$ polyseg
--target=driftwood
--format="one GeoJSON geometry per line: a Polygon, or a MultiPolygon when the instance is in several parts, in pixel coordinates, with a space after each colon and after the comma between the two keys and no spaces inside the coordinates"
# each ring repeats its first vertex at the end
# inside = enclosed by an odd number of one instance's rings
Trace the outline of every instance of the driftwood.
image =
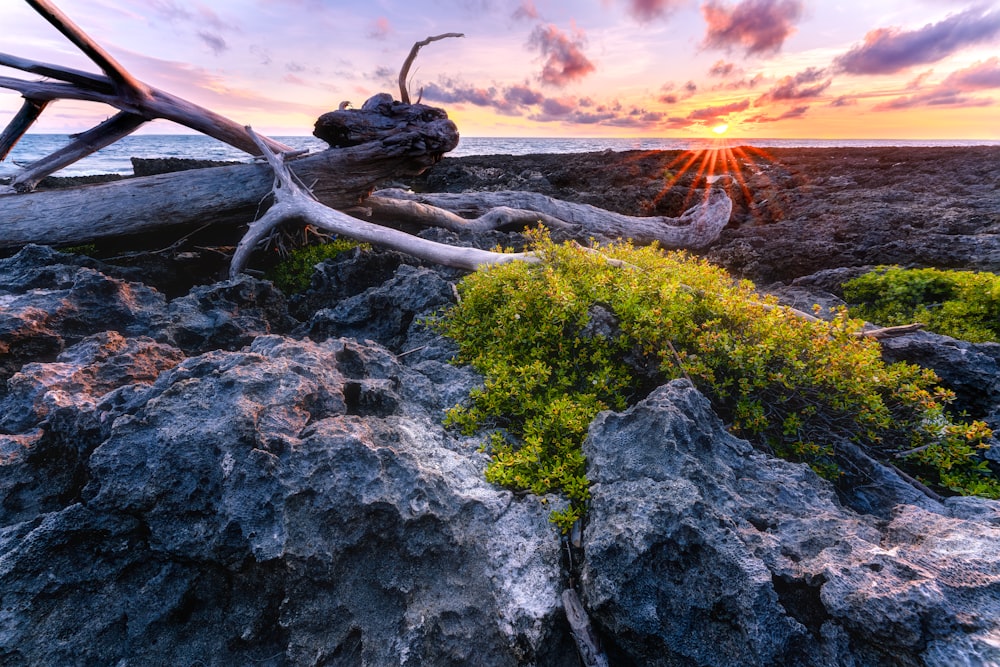
{"type": "Polygon", "coordinates": [[[588,616],[574,589],[570,588],[563,590],[562,600],[573,638],[577,646],[582,664],[586,667],[608,667],[608,659],[601,649],[597,636],[593,630],[588,616]]]}
{"type": "MultiPolygon", "coordinates": [[[[144,233],[179,225],[246,224],[270,193],[274,179],[266,164],[243,164],[157,175],[81,187],[0,196],[0,248],[21,246],[28,243],[79,244],[110,237],[144,233]]],[[[357,206],[380,181],[421,172],[458,143],[458,132],[451,120],[439,118],[418,127],[402,124],[378,140],[347,148],[328,150],[293,161],[295,175],[310,187],[318,200],[335,209],[357,206]]],[[[382,98],[371,110],[353,112],[359,123],[373,116],[400,110],[395,105],[385,105],[382,98]]]]}
{"type": "MultiPolygon", "coordinates": [[[[253,154],[257,152],[256,145],[242,126],[216,113],[153,87],[136,79],[98,44],[48,0],[25,0],[28,4],[84,53],[104,74],[98,75],[50,64],[36,62],[0,53],[0,65],[44,76],[55,81],[28,81],[0,76],[0,87],[19,91],[26,100],[21,110],[0,136],[0,159],[4,158],[21,137],[27,132],[49,102],[59,99],[71,99],[104,103],[120,110],[118,114],[76,137],[64,148],[28,166],[16,175],[10,185],[19,192],[31,191],[46,176],[130,134],[148,121],[159,118],[171,120],[253,154]]],[[[266,138],[265,142],[272,150],[290,151],[290,147],[266,138]]]]}
{"type": "Polygon", "coordinates": [[[527,253],[518,254],[489,252],[475,248],[459,247],[434,242],[383,226],[362,221],[317,202],[307,190],[299,186],[281,155],[270,152],[261,141],[260,145],[274,173],[274,204],[263,217],[253,223],[239,244],[231,262],[230,275],[234,277],[241,272],[253,248],[277,226],[286,221],[298,221],[307,223],[333,233],[406,253],[412,256],[438,264],[474,271],[481,266],[521,260],[534,261],[533,256],[527,253]]]}
{"type": "Polygon", "coordinates": [[[706,191],[703,201],[678,218],[627,216],[584,204],[578,204],[555,199],[535,192],[517,191],[458,193],[417,194],[396,189],[379,191],[364,203],[374,221],[393,219],[455,229],[485,230],[515,225],[525,226],[539,221],[549,226],[571,226],[593,235],[609,238],[628,238],[640,244],[659,243],[662,247],[695,249],[705,247],[716,239],[729,220],[732,210],[732,201],[722,188],[713,188],[706,191]],[[459,218],[459,214],[479,216],[473,220],[459,218]]]}
{"type": "Polygon", "coordinates": [[[495,253],[434,244],[391,228],[405,222],[456,229],[481,229],[542,224],[576,229],[579,236],[630,238],[640,243],[657,242],[669,248],[700,248],[713,241],[729,219],[732,203],[721,189],[709,189],[702,203],[678,219],[630,217],[529,193],[503,193],[421,196],[390,189],[369,197],[377,183],[421,172],[458,144],[458,131],[442,109],[407,103],[406,76],[420,47],[460,33],[448,33],[415,43],[400,72],[401,103],[386,94],[375,95],[359,109],[341,108],[318,118],[314,133],[332,146],[328,151],[288,162],[294,155],[285,147],[218,115],[138,81],[48,0],[25,0],[101,68],[99,75],[0,54],[0,64],[56,80],[32,82],[0,77],[0,86],[21,92],[26,103],[0,136],[0,153],[5,154],[53,100],[63,98],[103,102],[121,110],[117,115],[79,136],[64,149],[31,165],[15,176],[8,194],[0,194],[0,249],[32,243],[81,244],[113,236],[133,235],[173,226],[246,223],[266,203],[273,181],[269,168],[257,163],[145,177],[72,189],[29,192],[43,176],[123,136],[153,117],[168,118],[269,160],[275,172],[275,206],[251,228],[233,260],[234,272],[243,267],[256,242],[280,221],[307,222],[342,235],[394,248],[431,261],[468,269],[530,256],[495,253]]]}

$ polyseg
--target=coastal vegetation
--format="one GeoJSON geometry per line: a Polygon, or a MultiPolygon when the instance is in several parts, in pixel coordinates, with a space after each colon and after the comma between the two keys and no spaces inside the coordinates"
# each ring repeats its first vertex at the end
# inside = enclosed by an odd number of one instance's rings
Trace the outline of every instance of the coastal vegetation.
{"type": "Polygon", "coordinates": [[[954,395],[938,385],[933,372],[910,364],[883,362],[877,341],[856,335],[864,324],[840,310],[831,321],[805,319],[759,295],[750,282],[732,279],[725,271],[688,254],[618,243],[592,253],[573,245],[558,245],[539,231],[533,234],[538,263],[515,262],[488,267],[466,277],[459,285],[460,301],[437,321],[437,327],[459,344],[458,362],[471,364],[484,375],[485,385],[448,413],[447,422],[469,435],[486,428],[490,433],[484,448],[491,456],[487,478],[510,488],[539,494],[558,493],[570,500],[568,508],[553,513],[552,520],[565,531],[583,514],[589,494],[582,446],[589,424],[600,410],[626,408],[666,381],[686,377],[707,396],[732,432],[779,456],[806,463],[831,480],[840,477],[840,442],[854,442],[875,458],[896,465],[939,491],[1000,497],[1000,484],[980,455],[992,433],[982,422],[963,422],[947,412],[954,395]]]}
{"type": "Polygon", "coordinates": [[[334,258],[344,252],[360,247],[370,250],[370,247],[347,238],[332,238],[326,242],[304,245],[288,250],[285,256],[265,273],[265,277],[270,280],[283,291],[289,294],[299,293],[308,289],[314,266],[326,260],[334,258]]]}
{"type": "Polygon", "coordinates": [[[932,268],[906,269],[896,266],[883,266],[844,284],[844,298],[849,303],[852,316],[883,325],[896,325],[911,322],[922,322],[930,331],[972,342],[1000,341],[1000,276],[989,272],[946,270],[932,268]]]}

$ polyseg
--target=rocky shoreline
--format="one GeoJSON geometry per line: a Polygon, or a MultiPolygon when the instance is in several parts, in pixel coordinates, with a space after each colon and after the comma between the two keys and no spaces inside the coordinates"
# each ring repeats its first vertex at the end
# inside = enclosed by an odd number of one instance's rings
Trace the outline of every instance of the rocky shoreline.
{"type": "MultiPolygon", "coordinates": [[[[308,292],[291,298],[255,276],[219,282],[195,239],[153,263],[106,261],[30,245],[0,263],[0,610],[0,660],[3,664],[406,665],[576,665],[580,663],[560,601],[561,590],[577,588],[613,665],[994,665],[1000,662],[1000,503],[972,498],[931,499],[873,460],[852,489],[837,489],[805,467],[769,457],[728,434],[702,395],[683,380],[663,386],[624,413],[602,413],[593,423],[585,446],[594,498],[579,542],[561,537],[545,519],[556,498],[521,497],[485,483],[478,441],[443,428],[441,415],[481,381],[470,370],[450,365],[453,346],[426,326],[425,319],[453,302],[457,272],[419,264],[392,252],[352,252],[318,266],[308,292]],[[170,275],[185,270],[188,287],[170,275]]],[[[742,160],[733,220],[705,256],[795,302],[835,302],[840,280],[876,263],[1000,270],[1000,148],[963,149],[788,149],[742,160]]],[[[426,190],[527,188],[628,213],[678,214],[700,177],[690,172],[665,189],[680,153],[448,158],[406,186],[426,190]]],[[[970,344],[920,332],[891,342],[885,356],[930,365],[957,390],[971,415],[1000,425],[1000,344],[970,344]]],[[[519,244],[519,234],[458,235],[429,230],[428,236],[487,247],[519,244]]]]}

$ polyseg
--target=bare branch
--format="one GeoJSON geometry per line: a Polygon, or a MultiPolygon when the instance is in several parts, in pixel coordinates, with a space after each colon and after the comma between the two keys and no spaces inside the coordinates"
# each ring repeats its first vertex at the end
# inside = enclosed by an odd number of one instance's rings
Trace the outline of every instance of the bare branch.
{"type": "MultiPolygon", "coordinates": [[[[85,133],[72,144],[30,166],[27,172],[19,175],[12,184],[18,192],[30,191],[41,178],[127,135],[146,121],[161,118],[178,123],[252,154],[258,154],[256,145],[240,125],[216,113],[168,93],[156,89],[138,80],[48,0],[27,0],[28,4],[84,53],[104,72],[104,76],[0,54],[0,64],[51,78],[58,81],[28,81],[0,76],[0,87],[18,91],[36,107],[25,106],[0,138],[0,147],[4,156],[36,119],[47,101],[59,99],[73,99],[106,104],[120,110],[120,114],[85,133]]],[[[286,152],[291,148],[279,142],[265,138],[265,142],[273,151],[286,152]]]]}
{"type": "Polygon", "coordinates": [[[76,46],[107,75],[114,84],[119,94],[135,99],[141,99],[149,95],[147,86],[136,79],[109,54],[70,19],[48,0],[26,0],[26,2],[76,46]]]}
{"type": "Polygon", "coordinates": [[[503,207],[520,211],[533,211],[534,221],[551,218],[607,238],[629,238],[640,244],[656,242],[666,248],[696,249],[706,246],[714,241],[728,222],[732,211],[732,201],[721,188],[713,188],[705,193],[703,201],[677,218],[627,216],[584,204],[578,204],[555,199],[539,193],[523,191],[511,191],[460,193],[431,193],[417,194],[397,189],[380,190],[377,194],[391,199],[412,200],[465,215],[482,216],[492,209],[503,207]]]}
{"type": "Polygon", "coordinates": [[[515,227],[523,228],[541,223],[550,228],[569,228],[573,226],[553,216],[531,210],[506,207],[493,208],[474,219],[464,218],[450,211],[413,200],[374,195],[367,198],[362,207],[345,211],[362,219],[369,218],[397,223],[411,223],[427,227],[438,227],[457,232],[465,231],[476,232],[500,229],[506,227],[515,227]]]}
{"type": "MultiPolygon", "coordinates": [[[[333,233],[401,252],[438,264],[472,271],[486,265],[520,261],[538,262],[538,258],[529,253],[500,253],[438,243],[378,225],[362,221],[319,203],[296,183],[282,157],[270,151],[262,141],[258,140],[258,145],[275,173],[274,204],[260,219],[252,223],[247,233],[240,242],[231,262],[230,275],[234,277],[241,272],[255,246],[269,231],[285,221],[298,221],[307,223],[333,233]]],[[[251,129],[247,128],[248,134],[256,138],[251,129]]]]}
{"type": "Polygon", "coordinates": [[[464,33],[447,33],[429,37],[421,41],[415,43],[401,68],[398,79],[400,94],[400,101],[407,104],[411,103],[407,88],[407,80],[411,66],[421,48],[433,42],[449,38],[459,38],[464,37],[464,33]]]}
{"type": "Polygon", "coordinates": [[[119,113],[95,127],[76,136],[73,141],[57,151],[35,162],[16,174],[9,185],[19,192],[27,192],[33,190],[42,179],[60,169],[115,142],[131,133],[146,122],[145,118],[125,112],[119,113]]]}
{"type": "Polygon", "coordinates": [[[574,589],[568,588],[562,592],[562,600],[569,625],[579,653],[582,664],[586,667],[608,667],[608,659],[601,649],[597,636],[593,629],[588,616],[574,589]]]}
{"type": "Polygon", "coordinates": [[[47,105],[47,101],[37,101],[26,98],[21,108],[8,125],[0,136],[0,161],[5,160],[10,151],[30,128],[47,105]]]}
{"type": "Polygon", "coordinates": [[[0,53],[0,65],[73,84],[92,90],[109,94],[114,93],[114,85],[108,77],[78,70],[34,61],[7,54],[0,53]]]}

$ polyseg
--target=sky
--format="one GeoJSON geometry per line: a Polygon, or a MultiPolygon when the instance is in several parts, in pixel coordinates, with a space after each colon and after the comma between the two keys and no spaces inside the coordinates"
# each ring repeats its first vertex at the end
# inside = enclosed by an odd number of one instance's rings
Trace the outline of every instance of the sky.
{"type": "MultiPolygon", "coordinates": [[[[363,0],[55,0],[55,4],[140,80],[274,136],[310,134],[315,118],[347,101],[358,107],[374,93],[389,92],[398,98],[397,74],[413,43],[430,36],[457,31],[465,36],[433,42],[421,50],[410,73],[410,97],[446,109],[463,136],[608,137],[706,137],[853,139],[1000,139],[1000,2],[957,0],[363,0]]],[[[0,0],[0,53],[92,71],[96,68],[23,1],[0,0]]],[[[80,132],[115,113],[107,106],[61,100],[46,109],[34,132],[80,132]]],[[[0,122],[4,123],[21,107],[18,93],[0,89],[0,122]]],[[[163,120],[142,128],[147,133],[191,132],[163,120]]],[[[0,77],[37,78],[1,66],[0,77]]]]}

